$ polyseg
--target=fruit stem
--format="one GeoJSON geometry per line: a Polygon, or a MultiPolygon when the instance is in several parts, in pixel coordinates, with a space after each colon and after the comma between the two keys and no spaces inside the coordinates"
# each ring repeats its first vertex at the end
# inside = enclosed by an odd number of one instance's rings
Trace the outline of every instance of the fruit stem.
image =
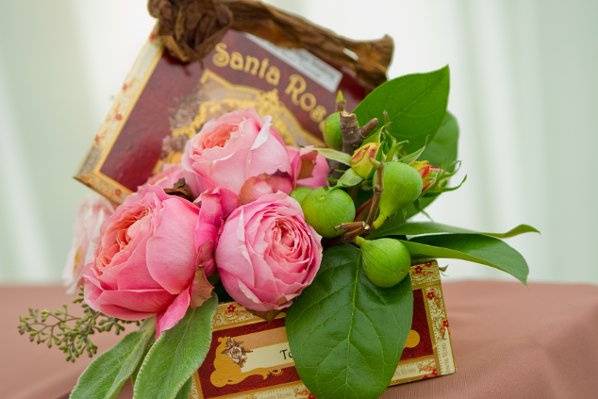
{"type": "Polygon", "coordinates": [[[373,229],[377,229],[385,222],[386,218],[385,216],[381,214],[372,224],[373,229]]]}
{"type": "MultiPolygon", "coordinates": [[[[375,174],[375,178],[373,190],[373,194],[368,215],[366,219],[366,224],[371,225],[378,212],[379,204],[381,195],[383,191],[383,171],[384,165],[381,161],[377,166],[375,174]]],[[[374,225],[375,229],[376,227],[375,223],[374,225]]]]}
{"type": "Polygon", "coordinates": [[[360,247],[366,242],[366,241],[367,240],[360,236],[356,236],[353,241],[354,243],[360,247]]]}
{"type": "Polygon", "coordinates": [[[367,234],[370,230],[370,226],[364,223],[366,222],[360,221],[345,223],[336,227],[336,229],[343,229],[344,233],[341,238],[343,242],[349,242],[353,241],[355,237],[365,233],[367,234]]]}

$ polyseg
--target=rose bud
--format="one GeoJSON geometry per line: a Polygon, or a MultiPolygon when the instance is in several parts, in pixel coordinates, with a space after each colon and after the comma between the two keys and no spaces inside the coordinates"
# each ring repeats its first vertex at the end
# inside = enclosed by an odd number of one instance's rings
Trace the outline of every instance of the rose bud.
{"type": "Polygon", "coordinates": [[[423,184],[422,178],[417,170],[407,164],[397,161],[384,162],[382,177],[383,185],[379,205],[380,213],[372,225],[376,228],[380,227],[388,217],[390,217],[400,209],[412,203],[419,198],[422,192],[423,184]]]}
{"type": "Polygon", "coordinates": [[[345,191],[338,189],[319,188],[312,191],[309,195],[305,197],[301,204],[307,221],[321,236],[329,238],[338,236],[344,232],[340,229],[335,228],[342,224],[354,221],[356,211],[354,203],[351,197],[345,191]]]}
{"type": "Polygon", "coordinates": [[[420,174],[422,178],[423,182],[423,187],[422,191],[425,192],[435,185],[442,170],[443,169],[435,167],[425,160],[420,161],[415,161],[411,164],[420,174]]]}
{"type": "Polygon", "coordinates": [[[235,209],[226,220],[216,250],[216,263],[222,283],[229,295],[246,308],[258,312],[267,312],[280,310],[290,306],[292,300],[300,294],[304,288],[311,284],[319,268],[322,257],[321,237],[305,221],[299,204],[286,194],[280,192],[265,195],[255,201],[235,209]]]}
{"type": "Polygon", "coordinates": [[[252,177],[245,181],[245,182],[241,188],[239,195],[239,204],[245,204],[254,201],[263,195],[280,191],[288,193],[293,189],[292,180],[285,174],[281,174],[277,173],[272,175],[264,174],[252,177]]]}
{"type": "Polygon", "coordinates": [[[342,149],[342,137],[340,121],[340,112],[337,111],[328,115],[322,123],[322,129],[324,141],[328,147],[338,150],[342,149]]]}
{"type": "Polygon", "coordinates": [[[289,155],[281,137],[272,127],[270,117],[260,118],[254,110],[241,110],[228,113],[207,122],[196,135],[187,142],[181,163],[183,169],[194,174],[200,187],[204,190],[216,187],[222,187],[238,195],[246,181],[253,177],[267,175],[286,176],[291,180],[291,167],[289,155]]]}
{"type": "Polygon", "coordinates": [[[370,177],[375,168],[377,163],[376,158],[380,145],[378,142],[371,142],[363,145],[354,151],[350,163],[351,167],[356,174],[365,179],[370,177]]]}
{"type": "Polygon", "coordinates": [[[392,287],[401,281],[408,275],[411,264],[411,256],[406,246],[398,240],[390,238],[384,238],[373,240],[367,240],[358,236],[355,241],[357,245],[361,247],[364,271],[369,280],[375,285],[381,287],[392,287]]]}
{"type": "Polygon", "coordinates": [[[287,148],[291,162],[291,173],[293,180],[295,186],[316,188],[326,186],[328,182],[328,176],[330,171],[328,163],[325,157],[320,154],[311,147],[305,147],[299,148],[288,146],[287,148]]]}
{"type": "Polygon", "coordinates": [[[87,265],[84,274],[84,294],[86,303],[94,309],[107,315],[125,320],[139,320],[157,316],[157,334],[172,327],[183,317],[190,306],[198,305],[210,295],[211,287],[205,278],[205,270],[213,267],[213,245],[227,212],[234,206],[235,196],[230,197],[226,192],[215,191],[202,195],[200,207],[180,197],[166,194],[163,189],[153,185],[141,186],[138,192],[129,196],[104,223],[94,261],[87,265]]]}

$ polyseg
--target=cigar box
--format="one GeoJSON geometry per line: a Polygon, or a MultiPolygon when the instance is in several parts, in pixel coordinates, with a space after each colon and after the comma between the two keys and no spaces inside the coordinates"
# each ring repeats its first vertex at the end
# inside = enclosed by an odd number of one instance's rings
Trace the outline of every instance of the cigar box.
{"type": "MultiPolygon", "coordinates": [[[[235,302],[220,304],[215,317],[212,345],[203,364],[195,375],[190,399],[242,398],[247,399],[301,399],[314,398],[302,383],[293,365],[293,358],[286,338],[284,313],[268,322],[252,314],[235,302]]],[[[412,326],[407,338],[406,345],[390,385],[395,385],[454,373],[455,368],[451,346],[448,321],[445,309],[439,271],[436,262],[432,262],[412,266],[410,273],[413,288],[414,310],[412,326]]]]}
{"type": "Polygon", "coordinates": [[[229,30],[217,45],[201,62],[182,63],[168,54],[158,37],[151,35],[115,99],[114,104],[97,133],[76,178],[117,204],[165,164],[178,161],[186,140],[197,132],[205,121],[232,110],[242,108],[254,108],[259,114],[272,116],[274,126],[288,143],[296,145],[322,144],[320,123],[334,109],[337,90],[342,90],[350,109],[366,95],[366,90],[353,76],[325,62],[303,49],[289,49],[281,48],[251,34],[229,30]]]}
{"type": "MultiPolygon", "coordinates": [[[[206,121],[229,111],[241,108],[255,108],[261,115],[271,115],[275,127],[289,145],[322,145],[320,125],[325,116],[335,110],[337,92],[341,89],[350,110],[369,92],[351,72],[326,62],[304,49],[285,49],[247,33],[229,30],[201,62],[183,63],[171,56],[157,36],[151,35],[117,95],[113,105],[97,133],[76,178],[117,204],[166,165],[178,162],[186,141],[197,132],[206,121]]],[[[284,328],[284,313],[268,323],[235,303],[224,303],[219,306],[215,319],[212,346],[205,361],[193,378],[191,398],[278,398],[313,398],[302,383],[294,367],[284,328]]],[[[438,268],[435,261],[411,267],[414,301],[413,324],[402,357],[392,381],[392,385],[449,374],[455,371],[438,268]]]]}

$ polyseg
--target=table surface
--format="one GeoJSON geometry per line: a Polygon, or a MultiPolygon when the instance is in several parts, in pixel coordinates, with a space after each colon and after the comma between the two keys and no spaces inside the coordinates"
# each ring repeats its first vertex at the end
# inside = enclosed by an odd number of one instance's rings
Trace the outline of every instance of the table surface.
{"type": "MultiPolygon", "coordinates": [[[[456,374],[402,385],[389,389],[382,398],[577,398],[598,398],[598,287],[590,285],[532,284],[525,286],[516,283],[471,281],[443,284],[457,371],[456,374]]],[[[0,287],[0,340],[2,348],[0,382],[0,398],[24,399],[43,398],[65,398],[89,359],[82,359],[74,364],[65,362],[62,353],[29,343],[25,337],[18,335],[16,328],[18,317],[30,307],[56,307],[69,301],[62,287],[31,286],[17,287],[0,287]]],[[[119,338],[108,333],[97,337],[101,350],[113,345],[119,338]]],[[[130,397],[130,389],[126,389],[121,397],[130,397]]]]}

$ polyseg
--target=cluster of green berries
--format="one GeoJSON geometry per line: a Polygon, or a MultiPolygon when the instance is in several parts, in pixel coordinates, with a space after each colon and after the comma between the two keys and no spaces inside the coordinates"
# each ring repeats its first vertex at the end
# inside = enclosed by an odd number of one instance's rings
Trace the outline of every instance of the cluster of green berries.
{"type": "MultiPolygon", "coordinates": [[[[351,162],[351,169],[363,179],[375,179],[376,171],[381,171],[382,192],[380,196],[378,212],[372,224],[374,228],[380,227],[387,219],[400,210],[416,201],[422,193],[424,183],[420,174],[414,167],[397,160],[383,161],[378,160],[379,143],[365,143],[354,152],[351,162]]],[[[307,222],[324,238],[334,238],[343,234],[342,225],[353,222],[356,215],[356,208],[352,197],[341,188],[322,187],[317,189],[297,188],[291,194],[301,205],[307,222]]],[[[353,240],[361,249],[365,274],[372,283],[381,287],[392,287],[408,275],[411,264],[411,256],[406,246],[399,240],[392,238],[368,239],[358,236],[353,240]]],[[[340,149],[342,142],[339,117],[338,113],[333,113],[324,121],[324,140],[330,148],[340,149]]]]}

